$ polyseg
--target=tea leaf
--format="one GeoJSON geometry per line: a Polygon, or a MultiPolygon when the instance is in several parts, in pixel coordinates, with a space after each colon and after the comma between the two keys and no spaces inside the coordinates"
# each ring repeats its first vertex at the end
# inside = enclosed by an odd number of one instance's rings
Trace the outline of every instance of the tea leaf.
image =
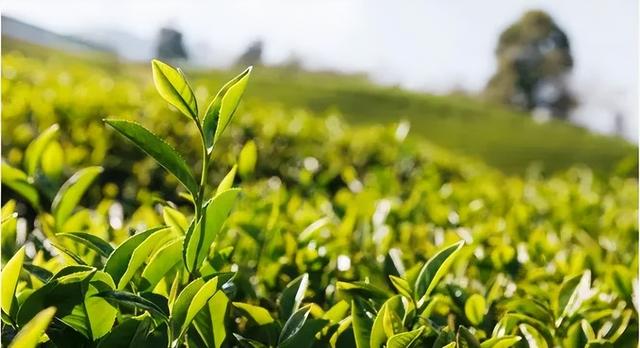
{"type": "Polygon", "coordinates": [[[191,272],[198,269],[208,254],[211,245],[222,228],[234,204],[240,189],[229,189],[218,194],[206,204],[204,220],[205,224],[204,229],[201,225],[202,221],[199,221],[193,228],[188,231],[185,237],[183,251],[183,256],[186,268],[191,272]]]}
{"type": "Polygon", "coordinates": [[[119,282],[123,275],[126,273],[128,265],[132,255],[138,246],[155,233],[167,228],[165,227],[156,227],[134,235],[130,237],[114,250],[107,260],[104,267],[104,271],[110,274],[115,281],[119,282]]]}
{"type": "Polygon", "coordinates": [[[420,337],[423,333],[425,329],[424,326],[412,331],[396,334],[388,339],[386,347],[391,348],[406,348],[415,347],[420,337]]]}
{"type": "Polygon", "coordinates": [[[23,325],[30,320],[40,311],[50,306],[54,306],[58,309],[55,317],[88,339],[95,340],[107,334],[112,327],[115,320],[117,310],[104,299],[96,295],[99,293],[113,290],[115,286],[112,279],[108,274],[86,266],[72,266],[57,273],[50,282],[32,293],[21,306],[18,312],[17,321],[19,325],[23,325]],[[87,269],[87,271],[74,271],[80,269],[87,269]]]}
{"type": "Polygon", "coordinates": [[[315,319],[309,319],[310,307],[307,306],[299,309],[290,316],[283,327],[282,331],[280,335],[278,347],[288,348],[307,347],[311,347],[314,341],[313,337],[324,325],[327,321],[315,319]]]}
{"type": "Polygon", "coordinates": [[[178,233],[183,235],[186,233],[188,226],[188,222],[186,217],[179,211],[168,206],[163,206],[163,219],[166,225],[171,227],[178,233]]]}
{"type": "Polygon", "coordinates": [[[230,122],[235,112],[246,87],[252,68],[250,67],[223,86],[212,101],[206,110],[203,122],[203,129],[205,137],[205,143],[209,154],[230,122]]]}
{"type": "Polygon", "coordinates": [[[142,279],[140,285],[141,290],[151,291],[168,272],[182,260],[182,246],[183,242],[182,238],[174,240],[163,246],[153,255],[145,267],[142,273],[142,279]]]}
{"type": "Polygon", "coordinates": [[[231,170],[227,173],[223,179],[219,184],[216,191],[216,195],[231,188],[232,188],[236,173],[237,169],[237,165],[234,165],[231,170]]]}
{"type": "Polygon", "coordinates": [[[179,69],[176,69],[163,62],[153,59],[152,64],[153,78],[157,90],[164,99],[186,116],[191,117],[195,122],[199,122],[198,117],[198,109],[196,99],[194,94],[183,74],[179,69]]]}
{"type": "Polygon", "coordinates": [[[537,330],[532,326],[524,323],[520,323],[518,327],[522,333],[529,346],[529,347],[544,348],[548,348],[547,342],[537,330]]]}
{"type": "Polygon", "coordinates": [[[297,311],[304,297],[309,284],[309,277],[307,273],[304,273],[287,284],[286,288],[282,292],[278,300],[281,318],[284,319],[289,318],[293,313],[297,311]]]}
{"type": "Polygon", "coordinates": [[[161,320],[165,321],[169,320],[163,310],[154,303],[136,294],[124,291],[119,291],[107,291],[101,292],[96,295],[105,299],[108,301],[118,305],[123,305],[141,309],[149,312],[153,316],[161,320]]]}
{"type": "Polygon", "coordinates": [[[40,203],[39,194],[36,188],[30,182],[27,174],[18,169],[11,166],[3,160],[1,166],[2,175],[0,177],[2,183],[26,199],[33,208],[38,209],[40,208],[40,203]]]}
{"type": "Polygon", "coordinates": [[[275,321],[269,312],[269,311],[261,307],[253,305],[240,302],[233,302],[233,306],[239,310],[243,315],[252,320],[255,324],[260,325],[266,325],[274,322],[275,321]]]}
{"type": "Polygon", "coordinates": [[[23,266],[25,253],[23,246],[19,251],[14,254],[2,270],[1,276],[2,286],[1,308],[4,313],[14,319],[18,307],[16,306],[15,293],[21,270],[23,266]]]}
{"type": "Polygon", "coordinates": [[[373,324],[372,314],[365,306],[362,300],[354,298],[351,304],[351,314],[353,330],[357,348],[369,348],[371,339],[371,328],[373,324]]]}
{"type": "Polygon", "coordinates": [[[218,289],[218,278],[215,277],[205,282],[202,278],[199,278],[188,285],[179,295],[172,309],[171,318],[172,327],[178,338],[184,334],[198,312],[203,308],[218,289]]]}
{"type": "Polygon", "coordinates": [[[53,140],[56,135],[59,128],[58,124],[54,124],[41,133],[35,140],[31,142],[25,151],[24,163],[24,167],[26,171],[29,176],[34,176],[41,159],[44,151],[49,143],[53,140]]]}
{"type": "Polygon", "coordinates": [[[152,234],[138,245],[131,254],[125,271],[118,280],[117,287],[118,290],[122,290],[133,278],[139,269],[154,253],[161,245],[167,241],[167,237],[170,237],[169,233],[169,229],[164,229],[152,234]]]}
{"type": "Polygon", "coordinates": [[[486,301],[482,295],[476,294],[472,294],[467,300],[464,308],[465,314],[468,320],[474,325],[479,325],[483,321],[487,308],[486,301]]]}
{"type": "Polygon", "coordinates": [[[242,178],[247,178],[251,176],[254,172],[257,160],[257,148],[255,143],[253,140],[249,140],[243,147],[240,153],[238,163],[238,171],[242,178]]]}
{"type": "Polygon", "coordinates": [[[67,238],[85,246],[93,250],[103,257],[108,257],[112,253],[114,249],[110,244],[99,237],[88,233],[80,232],[71,232],[69,233],[60,233],[56,235],[60,238],[67,238]]]}
{"type": "Polygon", "coordinates": [[[52,207],[52,212],[54,217],[57,230],[60,231],[64,223],[70,216],[73,210],[77,205],[84,194],[98,175],[103,172],[103,167],[95,166],[82,169],[76,173],[64,183],[57,193],[53,200],[52,207]]]}
{"type": "Polygon", "coordinates": [[[176,150],[157,136],[137,123],[123,120],[108,119],[104,121],[123,135],[155,160],[163,167],[177,178],[192,195],[194,197],[198,197],[198,186],[188,166],[184,160],[176,150]]]}
{"type": "Polygon", "coordinates": [[[374,320],[371,330],[370,343],[370,347],[373,348],[383,347],[387,343],[387,339],[394,335],[395,333],[392,327],[388,329],[385,326],[385,317],[388,310],[392,312],[402,308],[401,295],[396,295],[387,300],[381,307],[374,320]]]}
{"type": "Polygon", "coordinates": [[[419,301],[426,297],[431,293],[438,283],[440,279],[444,276],[458,251],[462,248],[464,241],[460,241],[438,252],[424,265],[419,274],[414,287],[418,302],[419,301]]]}
{"type": "Polygon", "coordinates": [[[501,337],[493,337],[487,340],[483,341],[480,345],[481,348],[509,348],[514,346],[518,342],[522,339],[520,336],[503,336],[501,337]]]}
{"type": "Polygon", "coordinates": [[[49,307],[40,312],[21,329],[11,342],[9,346],[11,348],[35,348],[40,344],[42,336],[49,325],[55,314],[56,310],[54,307],[49,307]]]}

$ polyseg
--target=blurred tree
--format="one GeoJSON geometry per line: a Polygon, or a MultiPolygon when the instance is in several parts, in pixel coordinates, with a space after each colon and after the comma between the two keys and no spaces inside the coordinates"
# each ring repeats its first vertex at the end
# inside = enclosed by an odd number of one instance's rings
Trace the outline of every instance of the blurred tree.
{"type": "Polygon", "coordinates": [[[525,13],[520,19],[505,30],[500,36],[498,45],[495,52],[498,62],[497,72],[490,80],[485,90],[485,95],[491,99],[527,110],[534,110],[561,118],[566,118],[575,101],[566,84],[566,76],[570,71],[573,65],[568,38],[547,13],[538,10],[525,13]]]}
{"type": "Polygon", "coordinates": [[[263,43],[261,40],[257,40],[252,42],[243,54],[239,56],[236,61],[236,65],[244,67],[245,66],[256,65],[260,65],[262,62],[263,43]]]}
{"type": "Polygon", "coordinates": [[[184,46],[182,33],[172,28],[161,28],[159,34],[158,42],[156,50],[157,56],[160,60],[173,61],[181,59],[188,59],[188,55],[184,46]]]}

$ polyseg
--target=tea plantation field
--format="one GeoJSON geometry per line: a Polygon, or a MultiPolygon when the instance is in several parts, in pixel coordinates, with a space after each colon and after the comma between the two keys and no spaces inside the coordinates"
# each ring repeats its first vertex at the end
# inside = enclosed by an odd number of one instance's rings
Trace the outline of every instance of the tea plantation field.
{"type": "Polygon", "coordinates": [[[371,86],[360,78],[315,74],[282,75],[282,71],[258,67],[235,77],[229,72],[179,71],[158,61],[144,66],[121,64],[104,57],[77,57],[22,45],[2,47],[2,340],[18,347],[276,347],[634,347],[638,344],[637,270],[638,212],[637,148],[621,140],[597,136],[556,121],[540,125],[510,111],[465,99],[426,96],[371,86]],[[541,160],[545,171],[527,165],[531,159],[541,160]]]}

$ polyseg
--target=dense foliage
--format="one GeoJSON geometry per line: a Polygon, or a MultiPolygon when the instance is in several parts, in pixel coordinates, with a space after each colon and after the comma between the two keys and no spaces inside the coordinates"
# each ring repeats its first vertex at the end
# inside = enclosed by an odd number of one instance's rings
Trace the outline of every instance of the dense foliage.
{"type": "MultiPolygon", "coordinates": [[[[257,106],[251,109],[261,109],[265,103],[282,106],[286,111],[303,108],[318,116],[332,115],[337,111],[351,124],[369,125],[388,124],[406,120],[411,123],[411,137],[421,137],[456,154],[474,157],[508,174],[524,174],[532,163],[540,163],[546,172],[553,173],[580,164],[588,165],[597,174],[637,175],[638,147],[620,138],[598,135],[566,122],[554,120],[540,122],[530,114],[483,102],[460,94],[440,96],[412,92],[394,87],[382,87],[371,83],[362,75],[340,75],[329,72],[310,72],[283,67],[261,67],[252,74],[251,92],[246,95],[243,104],[257,106]]],[[[79,129],[90,127],[92,132],[105,132],[99,120],[109,114],[145,121],[156,133],[176,142],[190,141],[196,133],[189,127],[164,121],[173,119],[155,91],[146,64],[132,64],[101,56],[78,57],[2,37],[2,72],[3,102],[11,108],[3,108],[2,146],[24,148],[35,132],[42,131],[53,122],[64,122],[75,129],[73,146],[89,150],[94,148],[79,129]]],[[[228,71],[188,69],[197,99],[204,100],[234,75],[228,71]]],[[[100,152],[91,159],[99,164],[100,152]]],[[[194,142],[184,149],[198,149],[194,142]]],[[[110,144],[107,138],[102,143],[110,144]]]]}
{"type": "Polygon", "coordinates": [[[134,80],[115,82],[100,70],[80,68],[58,76],[24,66],[2,73],[9,83],[3,83],[2,338],[17,347],[32,347],[40,341],[56,347],[267,346],[292,347],[530,347],[637,346],[637,179],[613,176],[605,179],[580,166],[549,177],[533,169],[525,177],[511,177],[425,144],[405,139],[410,126],[352,128],[334,114],[326,119],[264,103],[248,104],[233,117],[247,82],[250,90],[249,69],[225,85],[210,103],[199,103],[209,92],[191,89],[181,71],[154,60],[153,76],[157,92],[141,90],[134,80]],[[92,77],[77,87],[74,74],[92,77]],[[35,84],[49,88],[32,88],[28,79],[39,79],[35,84]],[[165,102],[150,96],[158,92],[165,102]]]}

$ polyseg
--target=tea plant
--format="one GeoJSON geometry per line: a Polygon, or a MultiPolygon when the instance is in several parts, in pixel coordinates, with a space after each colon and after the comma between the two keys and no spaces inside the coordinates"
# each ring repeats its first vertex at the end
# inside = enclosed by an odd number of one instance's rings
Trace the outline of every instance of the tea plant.
{"type": "Polygon", "coordinates": [[[112,198],[102,200],[94,210],[80,206],[103,169],[94,165],[80,170],[59,186],[61,173],[47,154],[63,127],[51,126],[26,147],[21,168],[2,161],[2,184],[21,197],[7,202],[2,208],[2,249],[7,256],[2,273],[2,338],[13,346],[102,347],[220,347],[224,346],[273,347],[528,347],[634,346],[638,325],[634,283],[637,256],[632,248],[637,242],[637,207],[628,204],[637,198],[637,183],[619,178],[603,184],[582,169],[548,180],[538,178],[508,179],[463,162],[401,146],[398,131],[348,130],[336,120],[319,121],[297,115],[289,119],[275,118],[272,110],[257,109],[245,116],[245,133],[259,132],[259,137],[242,136],[239,162],[213,187],[209,168],[231,150],[221,135],[230,125],[251,74],[250,68],[225,85],[202,113],[193,90],[180,70],[155,60],[152,64],[154,85],[162,98],[194,125],[200,156],[198,177],[177,147],[135,122],[108,118],[105,122],[157,162],[184,188],[178,196],[191,207],[156,198],[158,211],[144,205],[125,219],[110,210],[120,205],[112,198]],[[19,204],[28,204],[34,212],[33,228],[26,234],[19,204]],[[243,180],[243,195],[234,187],[237,172],[243,180]]]}

